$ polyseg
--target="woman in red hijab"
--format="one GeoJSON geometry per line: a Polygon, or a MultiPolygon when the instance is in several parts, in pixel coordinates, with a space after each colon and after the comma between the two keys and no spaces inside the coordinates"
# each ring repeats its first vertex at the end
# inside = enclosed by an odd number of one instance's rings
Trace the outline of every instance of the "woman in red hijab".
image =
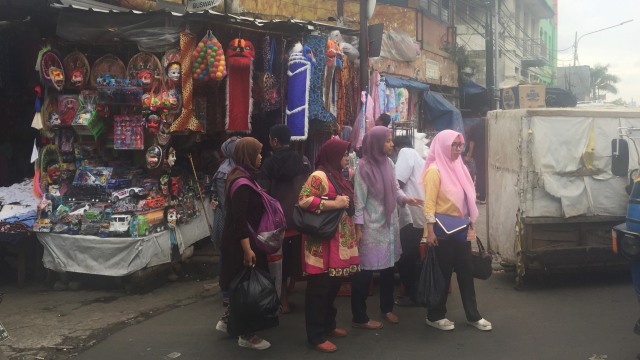
{"type": "Polygon", "coordinates": [[[327,336],[342,337],[347,335],[347,330],[335,327],[337,310],[334,303],[343,278],[359,271],[358,245],[356,241],[354,225],[352,220],[354,191],[352,185],[343,177],[342,170],[347,166],[350,143],[335,137],[322,144],[317,155],[317,171],[311,174],[302,188],[299,198],[299,206],[309,211],[318,212],[339,209],[345,209],[335,234],[330,240],[320,240],[303,234],[302,246],[304,254],[303,269],[308,278],[305,297],[305,319],[308,342],[317,350],[324,352],[333,352],[338,349],[333,343],[327,340],[327,336]]]}

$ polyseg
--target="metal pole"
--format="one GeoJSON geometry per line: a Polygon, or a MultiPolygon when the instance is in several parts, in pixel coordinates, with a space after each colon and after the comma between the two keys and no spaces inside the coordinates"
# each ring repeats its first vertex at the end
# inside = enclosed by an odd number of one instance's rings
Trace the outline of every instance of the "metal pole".
{"type": "Polygon", "coordinates": [[[360,70],[360,90],[363,91],[369,86],[369,50],[368,27],[368,21],[367,17],[368,7],[368,0],[360,0],[360,30],[359,34],[360,70]]]}
{"type": "Polygon", "coordinates": [[[495,110],[494,94],[495,85],[494,80],[495,76],[494,65],[494,51],[492,29],[492,15],[493,7],[492,0],[490,0],[485,3],[486,7],[485,18],[485,46],[486,68],[486,77],[487,99],[489,110],[495,110]]]}

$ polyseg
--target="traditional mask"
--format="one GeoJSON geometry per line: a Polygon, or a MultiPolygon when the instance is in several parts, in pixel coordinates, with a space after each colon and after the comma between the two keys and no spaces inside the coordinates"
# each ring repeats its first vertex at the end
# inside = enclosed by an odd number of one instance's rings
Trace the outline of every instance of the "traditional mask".
{"type": "Polygon", "coordinates": [[[236,38],[231,41],[227,50],[226,51],[226,57],[230,58],[233,57],[242,57],[252,59],[255,57],[255,50],[252,43],[248,40],[236,38]]]}
{"type": "MultiPolygon", "coordinates": [[[[161,126],[157,135],[158,144],[162,145],[163,146],[167,144],[170,140],[171,139],[171,135],[168,129],[163,126],[161,126]]],[[[171,122],[166,122],[169,123],[171,122]]]]}
{"type": "Polygon", "coordinates": [[[56,165],[52,165],[54,166],[49,167],[47,171],[47,177],[50,184],[58,184],[60,179],[61,172],[58,166],[56,165]]]}
{"type": "Polygon", "coordinates": [[[137,80],[141,83],[142,87],[146,88],[150,87],[154,79],[154,74],[152,70],[144,69],[137,71],[136,77],[136,81],[137,80]]]}
{"type": "Polygon", "coordinates": [[[168,175],[162,175],[160,179],[160,186],[162,194],[162,195],[167,196],[169,195],[169,181],[170,179],[168,175]]]}
{"type": "Polygon", "coordinates": [[[82,85],[85,81],[85,74],[83,69],[76,69],[72,71],[71,76],[70,82],[73,87],[81,87],[82,85]]]}
{"type": "Polygon", "coordinates": [[[156,134],[159,132],[160,124],[161,126],[161,121],[160,117],[156,114],[151,113],[153,114],[148,115],[146,124],[147,128],[151,134],[156,134]]]}
{"type": "Polygon", "coordinates": [[[160,161],[162,158],[162,149],[158,146],[154,145],[149,148],[146,153],[146,158],[145,156],[147,168],[151,169],[155,169],[156,168],[160,165],[160,161]]]}
{"type": "Polygon", "coordinates": [[[172,207],[173,208],[168,208],[167,213],[167,218],[166,220],[170,228],[173,229],[176,227],[178,218],[178,214],[176,209],[172,207]]]}
{"type": "Polygon", "coordinates": [[[176,152],[174,148],[172,147],[168,149],[167,163],[168,163],[170,167],[174,166],[176,159],[176,152]]]}
{"type": "Polygon", "coordinates": [[[58,56],[54,51],[49,50],[42,53],[40,64],[40,73],[43,81],[49,85],[53,86],[55,89],[60,90],[62,89],[64,85],[65,77],[63,68],[63,64],[58,56]]]}
{"type": "Polygon", "coordinates": [[[176,83],[180,81],[181,77],[181,64],[177,62],[173,62],[168,65],[167,70],[167,76],[171,81],[176,82],[176,83]]]}
{"type": "Polygon", "coordinates": [[[183,190],[183,186],[182,181],[180,177],[172,177],[171,180],[171,192],[174,197],[180,197],[182,194],[183,190]]]}

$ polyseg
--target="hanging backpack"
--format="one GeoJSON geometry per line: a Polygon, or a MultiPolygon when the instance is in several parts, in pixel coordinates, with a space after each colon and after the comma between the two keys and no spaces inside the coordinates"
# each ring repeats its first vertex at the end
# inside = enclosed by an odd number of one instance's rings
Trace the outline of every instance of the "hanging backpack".
{"type": "Polygon", "coordinates": [[[230,190],[230,194],[233,194],[238,187],[242,185],[248,185],[258,193],[261,197],[264,208],[264,212],[259,223],[258,227],[254,230],[250,224],[248,224],[250,232],[256,246],[267,255],[271,255],[279,251],[282,245],[286,228],[286,220],[282,209],[279,202],[275,199],[267,194],[259,185],[244,177],[241,177],[234,182],[230,190]]]}

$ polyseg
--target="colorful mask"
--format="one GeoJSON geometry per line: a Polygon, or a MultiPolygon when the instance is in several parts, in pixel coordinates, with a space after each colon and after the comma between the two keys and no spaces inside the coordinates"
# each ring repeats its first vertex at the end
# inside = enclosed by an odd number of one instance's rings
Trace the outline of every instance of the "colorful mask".
{"type": "Polygon", "coordinates": [[[182,179],[179,177],[172,177],[171,180],[171,194],[175,197],[179,197],[182,195],[183,189],[182,179]]]}
{"type": "Polygon", "coordinates": [[[62,63],[60,59],[56,53],[52,50],[48,50],[43,53],[41,58],[39,70],[40,70],[41,79],[46,85],[51,86],[58,90],[62,90],[64,85],[65,77],[62,63]]]}
{"type": "Polygon", "coordinates": [[[145,89],[149,89],[155,80],[161,78],[162,74],[162,67],[159,59],[153,54],[146,52],[141,52],[132,57],[127,67],[127,72],[129,75],[129,80],[136,81],[145,89]]]}
{"type": "Polygon", "coordinates": [[[159,131],[160,126],[161,124],[161,120],[160,118],[157,114],[153,113],[149,115],[148,114],[146,126],[150,133],[156,135],[159,131]]]}
{"type": "Polygon", "coordinates": [[[47,169],[47,177],[50,184],[54,184],[54,185],[59,183],[61,172],[58,165],[53,165],[47,169]]]}
{"type": "Polygon", "coordinates": [[[169,181],[170,179],[168,175],[162,175],[160,179],[160,186],[162,194],[162,195],[167,196],[169,195],[169,181]]]}
{"type": "Polygon", "coordinates": [[[227,49],[225,54],[227,58],[236,57],[243,57],[248,59],[249,61],[255,57],[255,50],[252,43],[248,40],[236,38],[231,41],[227,49]]]}
{"type": "Polygon", "coordinates": [[[155,169],[156,168],[160,165],[160,161],[162,158],[162,150],[159,146],[155,145],[148,148],[146,154],[146,158],[145,156],[147,168],[151,169],[155,169]]]}
{"type": "Polygon", "coordinates": [[[82,88],[87,82],[89,77],[89,70],[90,72],[89,64],[86,58],[82,53],[78,51],[74,51],[65,57],[64,62],[63,60],[65,72],[67,75],[67,82],[68,86],[78,89],[82,88]]]}
{"type": "Polygon", "coordinates": [[[159,144],[163,146],[167,144],[170,140],[171,139],[171,135],[168,129],[163,126],[161,126],[157,135],[158,144],[159,144]]]}

